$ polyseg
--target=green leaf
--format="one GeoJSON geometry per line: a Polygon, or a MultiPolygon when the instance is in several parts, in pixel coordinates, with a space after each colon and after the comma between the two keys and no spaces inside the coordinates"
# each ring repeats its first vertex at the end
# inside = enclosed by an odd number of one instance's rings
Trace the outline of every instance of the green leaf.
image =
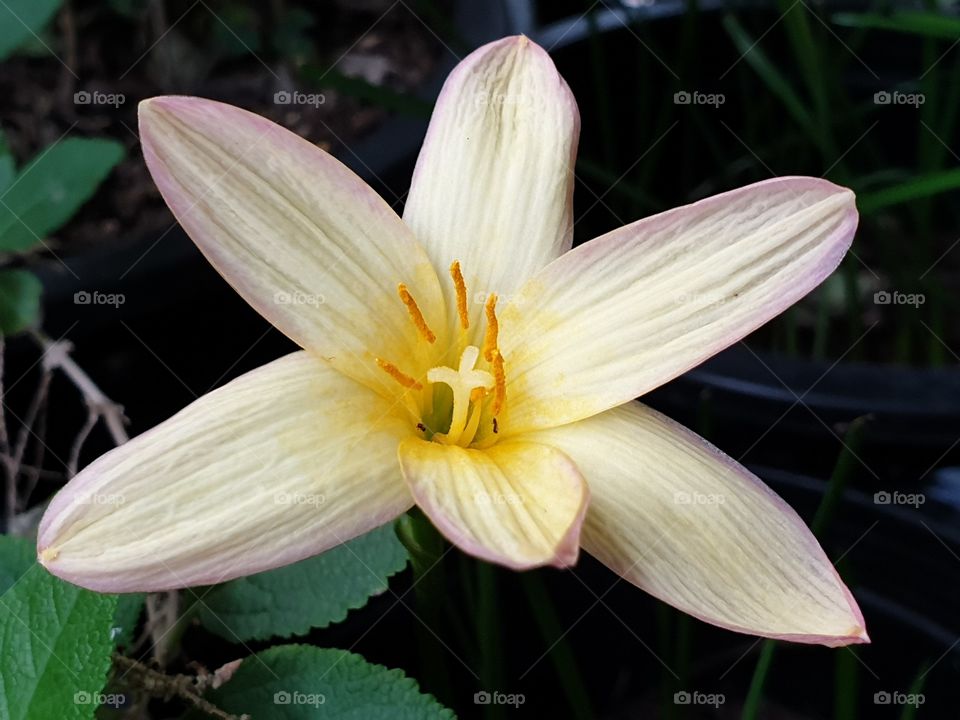
{"type": "Polygon", "coordinates": [[[63,0],[4,0],[0,5],[0,61],[5,59],[24,42],[30,39],[35,38],[37,34],[52,17],[61,4],[63,0]]]}
{"type": "Polygon", "coordinates": [[[452,711],[441,706],[432,696],[421,693],[416,682],[399,671],[369,663],[360,656],[346,651],[302,645],[284,645],[271,648],[244,660],[230,681],[206,697],[215,705],[226,712],[273,720],[305,720],[313,718],[352,720],[450,720],[455,717],[452,711]]]}
{"type": "Polygon", "coordinates": [[[906,182],[897,184],[871,192],[858,194],[857,204],[862,214],[871,213],[883,208],[903,203],[920,198],[934,196],[960,188],[960,167],[954,169],[921,175],[913,178],[906,182]]]}
{"type": "Polygon", "coordinates": [[[23,251],[39,243],[48,234],[60,228],[93,193],[125,153],[123,147],[119,142],[102,139],[68,138],[52,145],[42,151],[18,173],[13,183],[0,199],[0,251],[23,251]]]}
{"type": "Polygon", "coordinates": [[[886,30],[948,40],[960,39],[960,18],[945,15],[938,13],[911,11],[903,11],[888,14],[870,13],[837,13],[830,18],[835,24],[848,27],[886,30]]]}
{"type": "Polygon", "coordinates": [[[0,270],[0,333],[6,336],[13,335],[31,326],[37,321],[40,309],[41,282],[29,271],[13,269],[15,270],[0,270]]]}
{"type": "Polygon", "coordinates": [[[7,592],[30,568],[35,563],[36,551],[36,543],[23,538],[8,536],[0,536],[0,596],[7,592]]]}
{"type": "Polygon", "coordinates": [[[408,559],[406,551],[397,538],[390,523],[319,555],[286,567],[227,582],[214,588],[204,597],[199,613],[200,621],[211,631],[233,642],[305,634],[312,628],[321,628],[344,619],[350,609],[362,607],[370,597],[386,590],[389,577],[405,567],[408,559]]]}
{"type": "MultiPolygon", "coordinates": [[[[94,717],[98,696],[104,685],[110,665],[112,652],[111,627],[117,601],[116,595],[103,595],[84,590],[56,578],[34,563],[26,572],[0,599],[0,656],[3,671],[0,683],[0,718],[7,720],[32,720],[38,718],[56,718],[60,720],[89,720],[94,717]]],[[[18,548],[3,550],[4,557],[21,552],[18,548]]],[[[1,537],[0,545],[8,545],[12,538],[1,537]]]]}

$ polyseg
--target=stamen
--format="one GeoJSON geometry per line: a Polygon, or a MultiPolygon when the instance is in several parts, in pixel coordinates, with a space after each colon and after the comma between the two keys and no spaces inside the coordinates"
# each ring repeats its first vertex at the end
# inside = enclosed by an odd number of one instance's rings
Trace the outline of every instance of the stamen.
{"type": "Polygon", "coordinates": [[[494,399],[491,410],[493,416],[499,415],[506,401],[506,386],[505,373],[503,359],[499,351],[494,349],[492,356],[492,368],[494,377],[495,389],[494,399]]]}
{"type": "Polygon", "coordinates": [[[456,290],[457,302],[457,310],[460,322],[461,328],[466,331],[469,327],[469,318],[467,310],[467,295],[465,283],[460,266],[459,261],[454,261],[450,267],[450,273],[456,290]]]}
{"type": "Polygon", "coordinates": [[[486,322],[487,324],[483,347],[483,356],[486,361],[491,362],[493,357],[493,353],[497,348],[499,326],[495,311],[498,298],[496,294],[491,294],[488,298],[485,305],[486,322]]]}
{"type": "Polygon", "coordinates": [[[418,305],[404,284],[400,283],[398,286],[398,293],[401,300],[406,306],[410,315],[411,319],[423,337],[431,344],[436,340],[436,336],[428,326],[418,305]]]}
{"type": "Polygon", "coordinates": [[[376,358],[376,362],[378,366],[403,386],[411,389],[418,390],[422,389],[422,384],[414,378],[402,372],[392,363],[376,358]]]}

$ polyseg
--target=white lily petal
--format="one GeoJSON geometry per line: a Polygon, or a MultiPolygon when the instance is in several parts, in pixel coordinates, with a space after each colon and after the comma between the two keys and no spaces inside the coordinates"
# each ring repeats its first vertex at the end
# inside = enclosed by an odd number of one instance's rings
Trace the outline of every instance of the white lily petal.
{"type": "Polygon", "coordinates": [[[579,420],[637,397],[695,366],[771,319],[818,285],[835,269],[849,246],[858,221],[853,192],[815,178],[780,178],[748,186],[635,222],[574,249],[537,274],[502,311],[500,335],[508,382],[508,432],[513,433],[579,420]]]}
{"type": "Polygon", "coordinates": [[[151,591],[214,583],[276,567],[314,555],[391,520],[413,504],[396,462],[397,443],[413,431],[388,400],[332,369],[324,360],[300,351],[251,372],[202,397],[169,420],[99,458],[71,481],[52,501],[41,522],[38,544],[40,562],[56,575],[81,586],[108,592],[151,591]]]}
{"type": "MultiPolygon", "coordinates": [[[[439,98],[417,164],[403,216],[438,268],[444,268],[459,259],[472,303],[469,307],[474,323],[480,316],[485,298],[491,293],[510,294],[531,275],[571,247],[573,168],[579,131],[579,115],[574,98],[546,52],[524,36],[503,38],[471,53],[450,73],[439,98]]],[[[448,294],[448,308],[454,308],[453,296],[448,294]]]]}
{"type": "Polygon", "coordinates": [[[396,291],[405,282],[433,329],[440,330],[445,318],[439,280],[423,249],[393,210],[350,170],[324,151],[271,121],[235,107],[199,98],[157,97],[139,104],[141,138],[145,160],[157,185],[177,219],[210,262],[252,306],[298,344],[327,358],[336,368],[371,387],[395,394],[398,386],[377,367],[376,357],[401,364],[423,343],[396,291]]]}
{"type": "Polygon", "coordinates": [[[676,607],[707,622],[740,632],[794,641],[834,646],[868,641],[859,608],[811,532],[793,510],[755,476],[694,433],[640,404],[633,402],[585,420],[529,435],[531,441],[550,444],[568,454],[583,472],[591,489],[591,503],[582,533],[583,547],[627,580],[676,607]]]}

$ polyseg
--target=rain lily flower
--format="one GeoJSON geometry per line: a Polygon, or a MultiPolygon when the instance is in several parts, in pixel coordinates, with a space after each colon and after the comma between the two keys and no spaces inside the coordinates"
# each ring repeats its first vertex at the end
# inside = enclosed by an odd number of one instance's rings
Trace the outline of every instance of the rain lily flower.
{"type": "Polygon", "coordinates": [[[39,529],[39,559],[54,575],[98,591],[156,590],[219,582],[305,559],[391,520],[417,504],[449,541],[471,555],[515,569],[574,565],[581,546],[625,579],[689,614],[737,632],[836,646],[868,641],[861,612],[829,560],[796,513],[752,474],[698,436],[634,400],[729,346],[807,294],[837,267],[858,225],[853,192],[816,178],[790,177],[761,182],[628,224],[571,250],[573,166],[580,124],[575,100],[545,51],[522,36],[486,44],[461,62],[448,78],[434,112],[402,218],[352,172],[320,149],[264,118],[224,104],[192,97],[157,97],[139,105],[144,158],[167,204],[210,262],[253,307],[302,348],[208,393],[169,420],[94,461],[53,499],[39,529]]]}

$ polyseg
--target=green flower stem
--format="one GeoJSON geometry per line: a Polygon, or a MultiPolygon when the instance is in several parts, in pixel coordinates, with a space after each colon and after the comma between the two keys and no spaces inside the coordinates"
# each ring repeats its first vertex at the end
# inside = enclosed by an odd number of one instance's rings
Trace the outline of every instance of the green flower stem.
{"type": "Polygon", "coordinates": [[[426,516],[416,507],[398,520],[396,527],[398,537],[409,552],[413,579],[413,587],[419,621],[415,622],[418,649],[422,664],[421,682],[428,691],[447,704],[454,698],[445,649],[428,626],[436,626],[445,611],[447,592],[445,581],[445,571],[442,561],[445,550],[445,541],[426,516]]]}
{"type": "Polygon", "coordinates": [[[592,709],[588,694],[571,648],[564,635],[564,630],[540,572],[530,571],[521,575],[521,583],[536,623],[543,639],[551,648],[548,654],[561,683],[561,688],[565,696],[571,716],[576,720],[587,720],[596,717],[592,709]]]}

